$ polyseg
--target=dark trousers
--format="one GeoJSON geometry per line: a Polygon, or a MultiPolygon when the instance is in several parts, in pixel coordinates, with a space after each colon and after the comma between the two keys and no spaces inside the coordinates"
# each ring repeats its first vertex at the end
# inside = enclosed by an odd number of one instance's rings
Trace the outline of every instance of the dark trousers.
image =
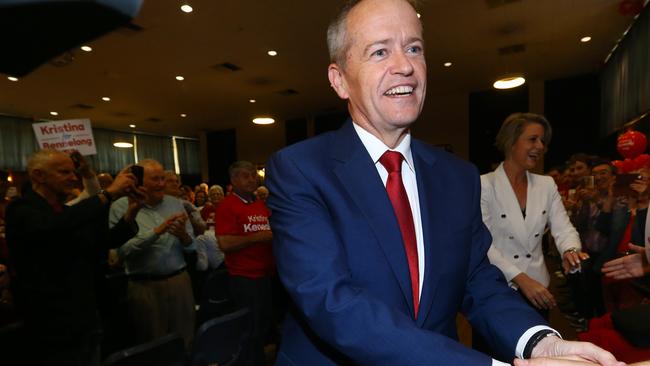
{"type": "Polygon", "coordinates": [[[250,278],[239,276],[230,276],[230,295],[235,305],[241,308],[246,307],[250,309],[253,321],[251,337],[252,353],[252,359],[249,365],[265,365],[264,346],[267,341],[272,335],[273,314],[272,281],[271,277],[254,278],[250,278]]]}
{"type": "Polygon", "coordinates": [[[599,317],[605,314],[606,310],[604,302],[602,283],[602,275],[592,265],[595,257],[596,259],[599,253],[589,253],[590,259],[582,262],[581,272],[566,275],[567,281],[575,308],[581,317],[588,319],[595,317],[599,317]]]}

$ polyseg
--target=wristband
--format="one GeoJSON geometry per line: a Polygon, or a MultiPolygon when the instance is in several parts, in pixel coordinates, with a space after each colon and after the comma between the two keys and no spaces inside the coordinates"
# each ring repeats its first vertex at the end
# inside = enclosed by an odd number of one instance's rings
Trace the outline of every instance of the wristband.
{"type": "Polygon", "coordinates": [[[532,351],[539,342],[543,339],[549,336],[559,336],[555,331],[548,329],[543,329],[533,334],[527,343],[522,354],[524,359],[528,359],[532,356],[532,351]]]}
{"type": "Polygon", "coordinates": [[[109,203],[113,201],[112,197],[107,191],[102,189],[103,190],[100,190],[98,194],[102,194],[106,198],[109,203]]]}

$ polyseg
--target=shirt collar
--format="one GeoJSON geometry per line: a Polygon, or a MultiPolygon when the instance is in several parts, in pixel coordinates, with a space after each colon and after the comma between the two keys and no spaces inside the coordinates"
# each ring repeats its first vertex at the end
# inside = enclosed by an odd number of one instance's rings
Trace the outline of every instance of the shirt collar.
{"type": "Polygon", "coordinates": [[[410,132],[407,132],[405,136],[395,148],[391,149],[382,142],[382,141],[360,126],[353,122],[353,126],[359,137],[362,143],[368,152],[374,164],[378,164],[377,163],[386,150],[390,150],[400,152],[403,156],[409,168],[412,172],[415,172],[411,150],[411,137],[410,132]]]}
{"type": "Polygon", "coordinates": [[[235,196],[240,199],[243,203],[248,204],[250,204],[254,202],[255,200],[254,194],[253,196],[250,200],[233,190],[232,193],[235,196]]]}

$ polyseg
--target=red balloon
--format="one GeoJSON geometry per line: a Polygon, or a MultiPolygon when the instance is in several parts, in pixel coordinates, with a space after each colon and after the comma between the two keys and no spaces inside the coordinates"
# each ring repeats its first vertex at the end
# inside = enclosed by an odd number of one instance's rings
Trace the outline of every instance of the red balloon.
{"type": "Polygon", "coordinates": [[[636,157],[645,152],[647,145],[647,138],[643,133],[636,131],[629,130],[618,137],[617,144],[617,150],[621,155],[627,159],[632,159],[636,157]]]}
{"type": "Polygon", "coordinates": [[[644,5],[642,0],[621,0],[618,7],[620,14],[626,16],[630,16],[640,14],[643,9],[644,5]]]}
{"type": "Polygon", "coordinates": [[[618,171],[618,173],[628,173],[633,171],[636,170],[636,165],[632,159],[626,158],[625,160],[621,161],[617,167],[618,171]]]}
{"type": "Polygon", "coordinates": [[[650,155],[646,154],[641,154],[634,159],[639,169],[641,168],[648,167],[650,166],[650,155]]]}

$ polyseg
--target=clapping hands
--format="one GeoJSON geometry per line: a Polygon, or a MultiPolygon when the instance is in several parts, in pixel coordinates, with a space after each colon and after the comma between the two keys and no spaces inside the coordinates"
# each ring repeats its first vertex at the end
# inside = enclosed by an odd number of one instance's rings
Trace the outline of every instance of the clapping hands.
{"type": "Polygon", "coordinates": [[[179,212],[174,214],[169,217],[160,225],[153,230],[157,235],[161,235],[165,233],[168,233],[175,236],[180,239],[182,243],[186,245],[190,244],[192,240],[186,229],[186,224],[188,217],[185,212],[179,212]]]}

